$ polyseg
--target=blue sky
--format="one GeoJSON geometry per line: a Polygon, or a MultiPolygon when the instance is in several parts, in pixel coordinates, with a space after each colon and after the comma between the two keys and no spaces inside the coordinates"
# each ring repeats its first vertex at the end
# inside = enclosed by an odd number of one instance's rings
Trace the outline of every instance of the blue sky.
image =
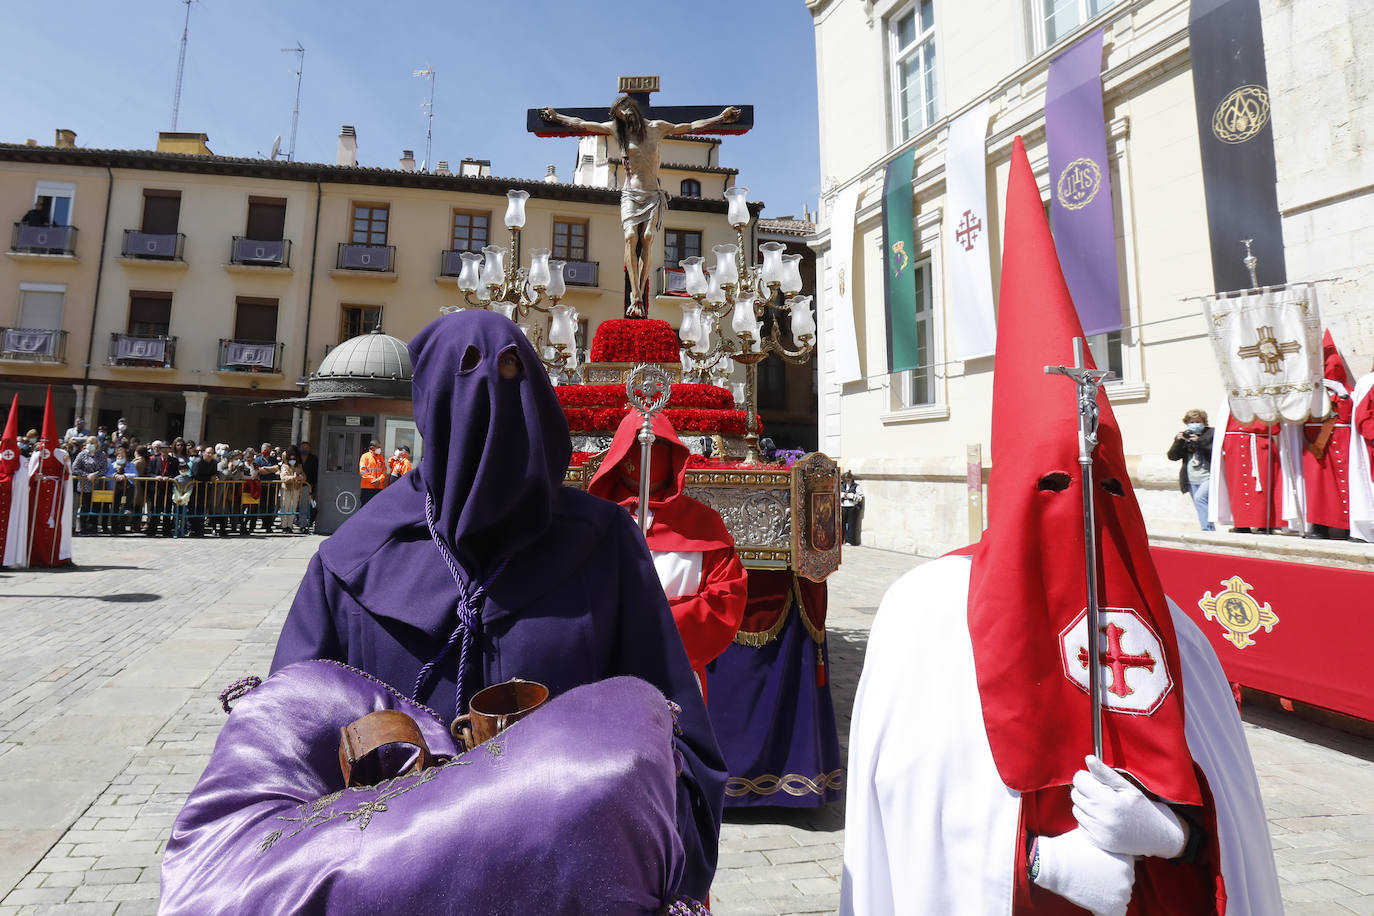
{"type": "MultiPolygon", "coordinates": [[[[566,180],[575,158],[575,140],[541,140],[523,130],[527,107],[609,105],[620,74],[660,74],[664,90],[653,97],[656,104],[755,104],[756,129],[743,137],[725,137],[720,162],[742,170],[738,180],[767,204],[766,216],[799,215],[804,201],[814,209],[819,190],[814,43],[811,19],[802,0],[695,0],[668,4],[654,0],[513,0],[389,3],[354,0],[195,0],[192,11],[178,130],[207,132],[214,153],[236,156],[268,155],[275,134],[287,149],[295,87],[295,55],[281,52],[299,41],[306,49],[296,159],[333,163],[340,124],[357,126],[360,164],[396,168],[403,147],[424,156],[426,83],[411,72],[430,64],[436,71],[433,160],[491,159],[494,175],[539,178],[552,163],[566,180]]],[[[10,52],[5,69],[0,140],[51,144],[57,126],[74,129],[80,147],[151,148],[159,130],[169,130],[184,5],[176,0],[46,0],[4,5],[10,52]]]]}

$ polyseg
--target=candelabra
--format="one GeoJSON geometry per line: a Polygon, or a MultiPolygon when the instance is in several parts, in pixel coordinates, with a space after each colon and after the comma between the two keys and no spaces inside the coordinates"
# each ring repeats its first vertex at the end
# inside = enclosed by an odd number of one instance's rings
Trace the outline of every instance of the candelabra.
{"type": "MultiPolygon", "coordinates": [[[[463,251],[457,285],[468,307],[497,311],[516,322],[538,352],[542,363],[551,374],[560,375],[566,371],[575,345],[576,311],[560,301],[565,294],[564,261],[550,259],[550,249],[544,248],[532,249],[528,268],[520,265],[520,234],[526,221],[525,204],[530,195],[525,190],[510,190],[504,221],[510,233],[510,246],[487,245],[481,254],[463,251]],[[536,312],[549,317],[547,340],[555,352],[552,358],[543,357],[544,328],[535,324],[531,314],[536,312]],[[506,257],[511,254],[512,268],[506,269],[506,257]]],[[[440,309],[445,312],[462,309],[457,306],[440,309]]]]}
{"type": "Polygon", "coordinates": [[[763,464],[758,450],[757,365],[772,353],[793,364],[806,363],[814,350],[815,324],[810,305],[812,297],[799,295],[802,285],[799,263],[802,255],[786,255],[782,243],[768,241],[760,246],[762,264],[746,263],[744,235],[752,219],[745,199],[749,189],[737,186],[724,192],[729,205],[727,220],[737,235],[737,244],[714,245],[715,265],[708,275],[702,257],[692,257],[680,261],[687,291],[693,301],[683,306],[684,317],[679,334],[687,361],[695,366],[698,378],[705,378],[723,355],[745,367],[746,465],[763,464]],[[731,336],[721,330],[717,342],[710,342],[714,323],[731,313],[731,336]],[[789,349],[781,337],[778,318],[783,314],[789,315],[793,349],[789,349]],[[768,336],[763,335],[763,317],[772,312],[768,336]]]}

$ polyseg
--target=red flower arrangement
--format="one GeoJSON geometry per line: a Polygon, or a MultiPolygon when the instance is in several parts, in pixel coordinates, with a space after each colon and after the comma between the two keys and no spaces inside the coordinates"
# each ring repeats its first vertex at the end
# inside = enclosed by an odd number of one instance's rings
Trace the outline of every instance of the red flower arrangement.
{"type": "MultiPolygon", "coordinates": [[[[625,387],[616,385],[565,385],[554,388],[561,405],[567,408],[626,407],[628,402],[625,387]]],[[[694,384],[675,384],[671,390],[669,407],[727,410],[734,408],[733,396],[729,390],[714,385],[694,384]]]]}
{"type": "Polygon", "coordinates": [[[591,362],[636,362],[659,363],[679,361],[679,345],[676,332],[668,322],[655,319],[617,319],[602,322],[596,330],[590,355],[591,362]]]}
{"type": "MultiPolygon", "coordinates": [[[[666,416],[679,433],[686,432],[713,434],[745,435],[746,430],[746,412],[738,410],[729,410],[669,407],[666,411],[666,416]]],[[[628,407],[599,408],[564,407],[564,411],[570,430],[577,432],[596,432],[611,433],[615,431],[624,417],[631,411],[628,407]]],[[[758,429],[762,430],[762,422],[760,418],[758,429]]]]}

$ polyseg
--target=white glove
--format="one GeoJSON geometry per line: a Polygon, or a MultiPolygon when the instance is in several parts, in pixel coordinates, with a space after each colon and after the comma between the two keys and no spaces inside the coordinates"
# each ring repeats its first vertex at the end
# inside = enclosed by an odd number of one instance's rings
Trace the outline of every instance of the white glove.
{"type": "Polygon", "coordinates": [[[1074,815],[1082,829],[1099,848],[1113,853],[1171,859],[1181,855],[1187,842],[1187,831],[1178,817],[1167,805],[1150,799],[1133,783],[1094,756],[1090,755],[1084,759],[1088,769],[1075,774],[1071,794],[1074,815]]]}
{"type": "Polygon", "coordinates": [[[1039,869],[1034,881],[1037,885],[1099,916],[1125,916],[1131,898],[1135,873],[1135,858],[1107,852],[1095,846],[1081,827],[1059,836],[1037,838],[1039,869]]]}

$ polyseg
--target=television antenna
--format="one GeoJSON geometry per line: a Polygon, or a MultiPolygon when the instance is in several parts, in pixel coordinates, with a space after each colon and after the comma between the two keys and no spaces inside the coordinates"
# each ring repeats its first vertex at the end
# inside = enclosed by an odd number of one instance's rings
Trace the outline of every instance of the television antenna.
{"type": "Polygon", "coordinates": [[[184,68],[189,31],[189,19],[192,0],[180,0],[186,7],[184,27],[180,45],[180,50],[174,95],[174,100],[171,123],[171,131],[176,132],[178,123],[179,111],[179,104],[183,81],[184,68]]]}
{"type": "Polygon", "coordinates": [[[429,97],[422,105],[422,110],[426,111],[427,121],[426,151],[421,171],[426,171],[431,157],[433,110],[435,71],[428,63],[425,68],[413,71],[413,76],[427,79],[429,83],[429,97]]]}
{"type": "Polygon", "coordinates": [[[295,103],[293,110],[290,137],[286,159],[294,162],[294,155],[299,115],[299,103],[305,50],[298,40],[297,47],[280,49],[284,52],[295,53],[298,57],[296,76],[297,80],[295,103]]]}

